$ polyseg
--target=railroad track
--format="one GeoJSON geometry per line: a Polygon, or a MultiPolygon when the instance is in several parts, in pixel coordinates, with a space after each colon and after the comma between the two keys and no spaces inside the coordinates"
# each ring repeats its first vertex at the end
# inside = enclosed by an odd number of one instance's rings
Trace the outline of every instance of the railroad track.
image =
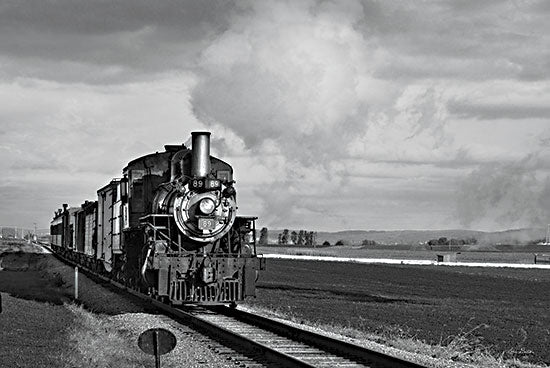
{"type": "MultiPolygon", "coordinates": [[[[240,310],[222,306],[212,307],[196,307],[176,308],[156,300],[152,299],[148,296],[79,266],[86,273],[103,281],[107,281],[116,287],[147,301],[179,322],[183,323],[212,338],[231,349],[258,363],[246,364],[247,367],[259,366],[313,368],[332,367],[353,368],[365,367],[376,368],[425,368],[425,366],[394,357],[356,345],[321,335],[295,327],[261,316],[240,310]]],[[[76,266],[73,262],[53,252],[63,262],[76,266]]],[[[50,250],[48,246],[40,244],[50,250]]]]}
{"type": "Polygon", "coordinates": [[[205,308],[201,311],[190,311],[193,317],[211,325],[213,331],[221,329],[235,336],[235,341],[239,340],[241,345],[247,344],[264,353],[272,355],[272,360],[276,361],[286,367],[339,367],[356,368],[361,367],[384,368],[389,367],[404,368],[423,367],[423,366],[367,349],[363,347],[291,326],[265,317],[239,310],[226,307],[205,308]]]}

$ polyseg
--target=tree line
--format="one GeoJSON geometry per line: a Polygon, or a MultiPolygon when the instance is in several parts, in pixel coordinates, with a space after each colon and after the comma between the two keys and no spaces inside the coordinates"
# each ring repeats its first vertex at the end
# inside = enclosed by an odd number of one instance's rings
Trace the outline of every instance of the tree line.
{"type": "MultiPolygon", "coordinates": [[[[285,229],[280,233],[278,234],[277,241],[277,245],[291,245],[312,247],[317,245],[316,239],[317,237],[317,233],[313,231],[301,230],[297,231],[293,230],[285,229]]],[[[268,229],[265,227],[261,229],[260,234],[259,245],[268,245],[268,229]]]]}
{"type": "Polygon", "coordinates": [[[475,238],[457,239],[453,238],[449,239],[445,237],[441,237],[437,239],[432,239],[427,242],[427,244],[431,246],[434,245],[473,245],[477,244],[477,239],[475,238]]]}

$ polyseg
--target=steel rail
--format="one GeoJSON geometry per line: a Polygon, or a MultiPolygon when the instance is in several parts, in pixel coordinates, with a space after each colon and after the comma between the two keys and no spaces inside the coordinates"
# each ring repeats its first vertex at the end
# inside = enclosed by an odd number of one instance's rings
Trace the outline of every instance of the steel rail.
{"type": "Polygon", "coordinates": [[[319,334],[275,320],[255,314],[244,311],[226,307],[213,307],[212,309],[217,311],[225,315],[231,316],[237,319],[257,326],[281,335],[285,335],[294,340],[300,341],[331,353],[347,357],[351,357],[355,360],[363,364],[374,364],[385,367],[406,368],[425,368],[425,366],[400,358],[389,355],[361,346],[319,334]]]}
{"type": "Polygon", "coordinates": [[[186,308],[177,308],[154,299],[149,296],[93,271],[53,251],[49,246],[37,243],[51,251],[60,260],[73,266],[78,266],[85,274],[109,283],[115,287],[131,294],[161,310],[178,322],[185,324],[238,352],[253,359],[259,356],[269,362],[282,367],[311,368],[322,366],[336,367],[341,366],[357,367],[362,366],[374,368],[427,368],[422,365],[346,342],[321,335],[276,321],[271,319],[228,307],[186,308]],[[214,313],[267,331],[286,341],[295,343],[299,346],[308,345],[309,351],[301,351],[302,355],[291,353],[296,349],[286,344],[284,350],[272,346],[278,342],[266,343],[267,338],[263,337],[261,342],[225,326],[215,319],[214,313]],[[314,350],[320,351],[316,356],[314,350]]]}

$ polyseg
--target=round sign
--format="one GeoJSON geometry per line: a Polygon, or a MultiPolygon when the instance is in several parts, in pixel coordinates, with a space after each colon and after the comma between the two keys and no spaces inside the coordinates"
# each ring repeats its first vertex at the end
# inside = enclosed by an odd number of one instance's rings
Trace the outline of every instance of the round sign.
{"type": "Polygon", "coordinates": [[[138,339],[138,345],[141,350],[146,353],[152,355],[162,355],[167,353],[171,351],[175,348],[176,344],[176,338],[173,333],[165,329],[159,328],[154,328],[145,331],[141,333],[138,339]]]}

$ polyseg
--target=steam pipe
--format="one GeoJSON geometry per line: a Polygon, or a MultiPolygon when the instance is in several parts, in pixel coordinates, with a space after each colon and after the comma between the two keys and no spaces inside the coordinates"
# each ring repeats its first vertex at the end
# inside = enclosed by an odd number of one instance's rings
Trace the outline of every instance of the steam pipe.
{"type": "Polygon", "coordinates": [[[210,132],[192,132],[192,156],[191,175],[194,177],[205,177],[209,174],[211,169],[210,164],[210,132]]]}

